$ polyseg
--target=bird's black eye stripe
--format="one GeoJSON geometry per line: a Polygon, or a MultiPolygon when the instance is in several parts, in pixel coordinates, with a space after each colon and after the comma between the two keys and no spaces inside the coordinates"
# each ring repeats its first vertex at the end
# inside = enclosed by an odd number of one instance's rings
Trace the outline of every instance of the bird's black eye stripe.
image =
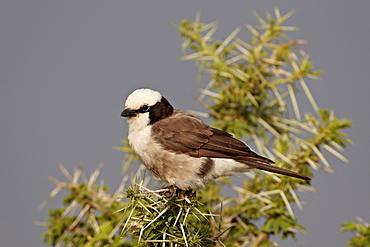
{"type": "Polygon", "coordinates": [[[143,105],[143,106],[136,111],[136,112],[140,113],[144,113],[149,111],[150,107],[147,105],[143,105]]]}

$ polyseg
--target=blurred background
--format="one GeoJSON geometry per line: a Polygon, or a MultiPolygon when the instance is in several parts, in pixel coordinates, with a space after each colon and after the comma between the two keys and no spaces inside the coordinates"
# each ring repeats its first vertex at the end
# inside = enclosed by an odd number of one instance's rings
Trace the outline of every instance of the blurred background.
{"type": "MultiPolygon", "coordinates": [[[[14,0],[1,0],[0,5],[0,197],[0,246],[43,246],[41,235],[45,229],[35,225],[34,221],[44,221],[47,216],[47,209],[37,210],[40,204],[55,186],[44,178],[49,175],[61,180],[66,180],[56,165],[60,161],[71,173],[74,167],[83,164],[85,173],[90,174],[102,161],[105,165],[99,177],[115,191],[121,180],[120,170],[125,153],[111,149],[126,137],[126,122],[119,117],[126,97],[136,88],[147,87],[160,91],[178,109],[204,110],[191,97],[199,95],[196,86],[197,70],[193,62],[181,62],[181,38],[171,24],[179,24],[182,19],[194,19],[196,12],[201,11],[201,22],[219,21],[220,26],[214,37],[224,39],[237,27],[247,24],[259,25],[252,13],[254,9],[263,17],[266,10],[270,12],[277,6],[283,15],[293,9],[297,10],[296,14],[287,21],[285,25],[301,27],[301,31],[289,34],[289,38],[309,40],[308,44],[301,47],[311,55],[315,69],[325,70],[322,81],[308,81],[309,86],[320,107],[334,110],[339,117],[353,119],[354,128],[345,131],[354,142],[344,154],[352,163],[348,165],[336,159],[329,159],[336,173],[316,172],[312,184],[320,193],[304,193],[301,199],[307,203],[302,211],[295,212],[300,222],[308,231],[296,236],[303,246],[343,246],[351,237],[351,233],[340,233],[341,223],[354,220],[357,215],[370,222],[369,207],[370,172],[368,147],[370,120],[370,49],[368,45],[370,38],[370,0],[346,1],[342,0],[312,1],[269,0],[263,1],[125,1],[65,0],[61,1],[39,0],[30,1],[14,0]]],[[[62,205],[60,195],[46,206],[54,208],[62,205]]],[[[281,246],[298,246],[291,240],[278,240],[281,246]]],[[[249,38],[247,29],[243,29],[242,35],[249,38]]]]}

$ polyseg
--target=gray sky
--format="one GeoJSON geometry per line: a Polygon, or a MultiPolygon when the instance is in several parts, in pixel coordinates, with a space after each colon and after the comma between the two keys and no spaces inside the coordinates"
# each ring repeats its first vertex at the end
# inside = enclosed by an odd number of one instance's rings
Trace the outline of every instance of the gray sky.
{"type": "MultiPolygon", "coordinates": [[[[293,38],[309,40],[309,44],[303,47],[311,56],[315,68],[325,70],[322,81],[310,82],[310,87],[320,107],[334,110],[339,116],[353,119],[354,128],[346,131],[354,142],[345,153],[351,164],[347,165],[336,159],[329,159],[337,173],[316,172],[312,184],[320,193],[305,193],[302,198],[307,204],[302,211],[296,212],[300,224],[306,227],[307,232],[296,237],[305,246],[342,246],[353,235],[340,233],[341,222],[354,220],[355,216],[360,216],[369,221],[370,195],[370,175],[368,143],[370,136],[370,96],[370,49],[368,44],[370,39],[370,0],[290,1],[286,0],[252,1],[99,1],[1,0],[0,5],[0,159],[1,163],[0,184],[1,209],[0,214],[0,246],[42,246],[41,234],[46,229],[34,225],[34,221],[42,221],[46,218],[47,210],[38,211],[38,206],[53,188],[53,184],[45,179],[46,175],[64,179],[55,163],[62,162],[70,171],[83,162],[85,173],[90,173],[101,161],[105,164],[101,176],[112,189],[117,187],[121,178],[119,174],[124,153],[112,150],[126,134],[126,123],[119,117],[125,99],[135,88],[149,87],[162,92],[176,108],[202,110],[190,96],[197,95],[195,82],[197,71],[193,63],[180,61],[180,36],[169,24],[179,24],[182,19],[193,19],[197,10],[201,10],[203,22],[220,21],[220,27],[215,37],[223,39],[238,26],[257,23],[251,12],[252,8],[261,14],[278,6],[284,14],[294,8],[298,11],[286,24],[301,27],[302,31],[289,36],[293,38]]],[[[281,246],[296,246],[295,242],[278,240],[281,246]]],[[[57,207],[61,205],[61,198],[52,201],[48,206],[57,207]]]]}

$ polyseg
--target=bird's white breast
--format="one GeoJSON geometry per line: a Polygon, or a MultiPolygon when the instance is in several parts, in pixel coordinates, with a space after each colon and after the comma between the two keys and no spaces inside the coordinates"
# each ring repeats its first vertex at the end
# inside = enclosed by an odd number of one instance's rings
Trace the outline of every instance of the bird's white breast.
{"type": "Polygon", "coordinates": [[[130,118],[128,119],[129,127],[128,139],[131,147],[136,153],[140,156],[144,153],[151,139],[151,127],[152,126],[148,125],[149,121],[149,113],[144,113],[146,114],[141,114],[136,117],[130,118]]]}
{"type": "Polygon", "coordinates": [[[205,158],[194,158],[184,154],[177,154],[163,148],[152,136],[152,126],[148,124],[148,117],[144,116],[148,114],[142,114],[128,120],[129,124],[129,131],[128,138],[131,147],[141,159],[149,171],[162,180],[171,184],[178,186],[179,188],[188,189],[194,188],[199,189],[205,186],[204,181],[197,174],[201,165],[205,158]]]}

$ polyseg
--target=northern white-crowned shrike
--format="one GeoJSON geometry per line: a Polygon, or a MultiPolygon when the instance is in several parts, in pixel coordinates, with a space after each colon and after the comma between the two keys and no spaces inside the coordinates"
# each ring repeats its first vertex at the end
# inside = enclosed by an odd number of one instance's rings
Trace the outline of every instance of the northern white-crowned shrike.
{"type": "Polygon", "coordinates": [[[235,175],[235,173],[243,173],[253,169],[258,169],[281,174],[306,180],[311,180],[307,176],[272,165],[273,161],[255,153],[243,142],[234,138],[231,134],[211,127],[198,118],[188,113],[173,108],[169,102],[159,92],[149,89],[138,89],[129,95],[125,103],[125,108],[120,116],[128,118],[129,130],[128,137],[130,145],[143,162],[149,171],[161,180],[182,190],[198,190],[203,188],[209,183],[219,177],[235,175]]]}

